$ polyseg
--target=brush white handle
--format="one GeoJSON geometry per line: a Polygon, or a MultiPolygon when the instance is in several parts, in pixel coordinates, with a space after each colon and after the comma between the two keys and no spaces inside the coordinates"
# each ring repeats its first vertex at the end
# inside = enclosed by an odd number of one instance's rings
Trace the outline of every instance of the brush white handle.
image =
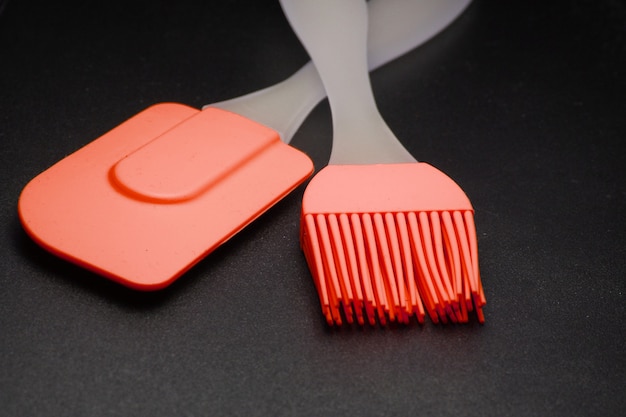
{"type": "MultiPolygon", "coordinates": [[[[372,70],[400,56],[425,42],[445,28],[465,10],[471,0],[371,0],[367,3],[369,18],[367,49],[367,66],[372,70]]],[[[288,144],[297,130],[311,110],[326,96],[326,92],[315,67],[309,62],[293,75],[282,82],[262,90],[232,99],[204,106],[216,107],[235,112],[272,128],[280,133],[283,141],[288,144]]]]}
{"type": "Polygon", "coordinates": [[[395,137],[382,118],[377,108],[371,88],[367,66],[367,9],[365,0],[280,0],[281,5],[292,27],[307,50],[322,79],[330,103],[333,119],[333,146],[329,164],[360,164],[416,162],[412,156],[395,137]]]}

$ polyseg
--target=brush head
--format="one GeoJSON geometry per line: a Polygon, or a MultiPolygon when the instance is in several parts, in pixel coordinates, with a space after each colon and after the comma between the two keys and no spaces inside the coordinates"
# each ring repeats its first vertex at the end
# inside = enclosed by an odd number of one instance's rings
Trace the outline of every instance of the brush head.
{"type": "Polygon", "coordinates": [[[479,321],[485,321],[481,309],[485,302],[478,270],[477,247],[472,205],[464,192],[450,177],[426,163],[355,165],[329,165],[312,179],[304,193],[301,223],[301,243],[318,291],[323,313],[330,325],[353,321],[385,324],[390,321],[409,322],[412,315],[421,323],[427,313],[433,322],[464,322],[468,320],[468,311],[475,311],[479,321]]]}

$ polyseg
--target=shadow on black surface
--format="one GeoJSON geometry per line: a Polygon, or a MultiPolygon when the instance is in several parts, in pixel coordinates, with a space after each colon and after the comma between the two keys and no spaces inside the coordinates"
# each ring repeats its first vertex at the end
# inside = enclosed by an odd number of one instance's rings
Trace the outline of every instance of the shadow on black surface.
{"type": "Polygon", "coordinates": [[[8,3],[8,0],[0,0],[0,15],[2,15],[8,3]]]}

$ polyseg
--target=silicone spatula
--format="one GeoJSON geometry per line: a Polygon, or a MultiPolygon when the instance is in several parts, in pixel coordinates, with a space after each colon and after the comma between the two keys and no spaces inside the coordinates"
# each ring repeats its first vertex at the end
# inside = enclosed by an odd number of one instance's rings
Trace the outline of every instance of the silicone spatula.
{"type": "MultiPolygon", "coordinates": [[[[23,227],[35,241],[54,254],[129,287],[141,290],[154,290],[166,287],[196,263],[260,215],[305,180],[312,173],[313,165],[307,156],[286,144],[308,113],[326,94],[313,66],[308,64],[290,78],[275,87],[199,110],[182,104],[163,103],[152,106],[60,161],[33,179],[24,189],[19,199],[18,210],[23,227]]],[[[381,25],[372,27],[372,67],[380,65],[431,37],[458,15],[468,1],[456,1],[444,6],[435,1],[372,0],[369,6],[374,21],[379,20],[381,25]],[[415,19],[426,19],[430,23],[424,27],[414,26],[415,19]]]]}

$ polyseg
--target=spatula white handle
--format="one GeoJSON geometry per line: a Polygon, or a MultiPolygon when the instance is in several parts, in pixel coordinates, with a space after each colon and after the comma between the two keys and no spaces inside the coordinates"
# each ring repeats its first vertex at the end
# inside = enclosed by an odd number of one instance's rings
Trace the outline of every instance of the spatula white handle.
{"type": "MultiPolygon", "coordinates": [[[[369,18],[367,50],[368,68],[372,70],[392,60],[425,42],[445,28],[463,12],[472,0],[371,0],[367,3],[369,18]]],[[[326,95],[324,87],[314,66],[309,62],[293,75],[282,82],[268,88],[236,98],[208,105],[235,112],[272,128],[280,133],[283,141],[288,144],[297,130],[308,114],[326,95]]]]}

